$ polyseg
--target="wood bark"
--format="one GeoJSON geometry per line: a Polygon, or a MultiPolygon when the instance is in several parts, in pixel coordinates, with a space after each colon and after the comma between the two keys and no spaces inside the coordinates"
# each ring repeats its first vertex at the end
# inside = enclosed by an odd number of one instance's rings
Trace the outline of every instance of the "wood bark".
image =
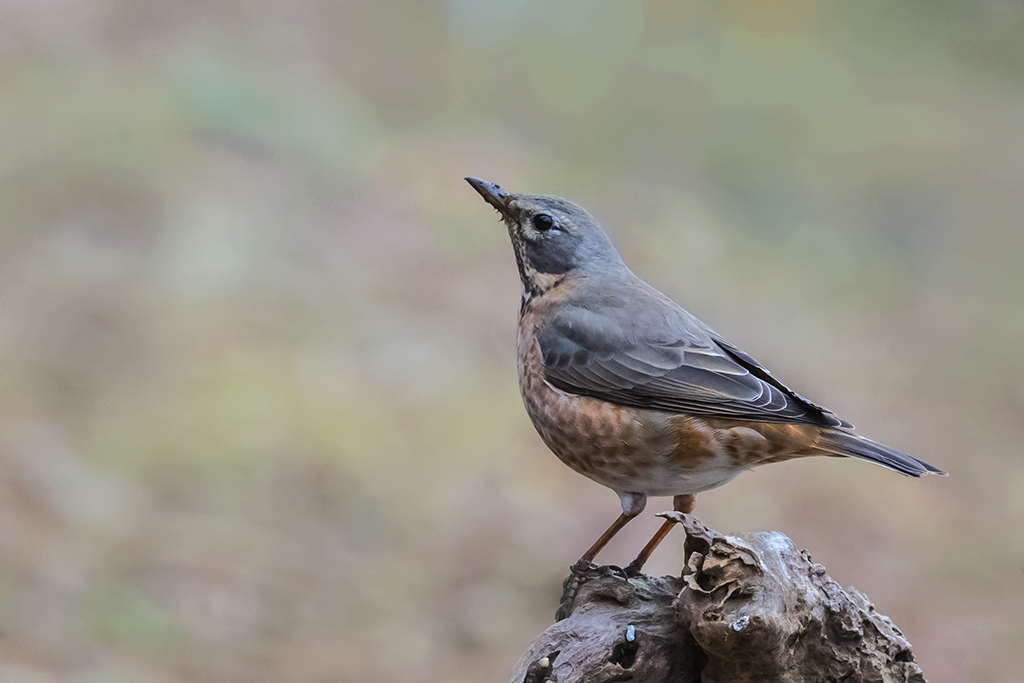
{"type": "Polygon", "coordinates": [[[926,683],[905,637],[888,617],[878,613],[868,599],[853,587],[844,590],[786,536],[775,531],[729,537],[706,527],[689,514],[665,513],[680,522],[686,532],[684,568],[680,576],[627,578],[618,567],[597,567],[572,574],[566,583],[580,583],[574,598],[569,591],[562,618],[537,637],[519,661],[508,682],[512,683],[613,683],[621,680],[648,683],[808,683],[813,682],[926,683]]]}

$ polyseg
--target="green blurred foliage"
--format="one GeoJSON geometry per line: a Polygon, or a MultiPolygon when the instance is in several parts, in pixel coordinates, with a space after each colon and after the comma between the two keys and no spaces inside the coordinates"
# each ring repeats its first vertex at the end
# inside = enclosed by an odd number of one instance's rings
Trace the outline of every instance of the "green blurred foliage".
{"type": "MultiPolygon", "coordinates": [[[[529,640],[550,621],[564,569],[617,513],[615,496],[563,468],[541,445],[519,404],[513,347],[519,286],[504,230],[461,177],[479,175],[513,190],[559,194],[581,201],[601,218],[633,267],[797,387],[879,438],[952,472],[948,480],[908,481],[858,462],[803,462],[767,467],[700,497],[698,514],[728,533],[773,528],[786,532],[845,584],[855,583],[908,634],[930,681],[1015,681],[1022,664],[1024,441],[1024,201],[1024,89],[1024,9],[1005,0],[907,2],[528,0],[172,3],[56,0],[0,5],[0,681],[501,681],[529,640]]],[[[626,563],[657,525],[649,513],[625,531],[601,559],[626,563]]],[[[677,572],[678,538],[658,551],[651,570],[677,572]]]]}

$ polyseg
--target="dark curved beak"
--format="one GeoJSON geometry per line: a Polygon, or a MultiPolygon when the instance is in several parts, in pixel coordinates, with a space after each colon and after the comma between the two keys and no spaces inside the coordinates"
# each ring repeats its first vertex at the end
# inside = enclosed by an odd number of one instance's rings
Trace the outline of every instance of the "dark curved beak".
{"type": "Polygon", "coordinates": [[[466,177],[465,179],[483,198],[488,203],[501,213],[504,218],[511,218],[510,207],[510,201],[514,195],[503,190],[497,185],[472,177],[466,177]]]}

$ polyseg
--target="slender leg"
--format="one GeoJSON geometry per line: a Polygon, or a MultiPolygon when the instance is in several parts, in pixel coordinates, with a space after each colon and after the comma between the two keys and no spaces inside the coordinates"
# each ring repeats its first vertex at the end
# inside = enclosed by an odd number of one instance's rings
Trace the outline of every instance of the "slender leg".
{"type": "Polygon", "coordinates": [[[570,574],[563,583],[563,591],[558,609],[554,620],[559,621],[565,618],[571,613],[576,595],[585,576],[593,567],[592,562],[597,553],[632,519],[642,512],[646,504],[646,495],[641,493],[619,493],[623,511],[621,515],[611,525],[570,569],[570,574]]]}
{"type": "Polygon", "coordinates": [[[587,565],[591,563],[598,552],[604,548],[607,544],[633,517],[626,514],[622,513],[613,523],[594,543],[580,558],[576,564],[581,565],[587,565]]]}
{"type": "Polygon", "coordinates": [[[642,512],[646,504],[646,495],[638,493],[619,493],[623,512],[612,524],[577,561],[576,566],[589,566],[597,554],[628,522],[642,512]]]}
{"type": "MultiPolygon", "coordinates": [[[[636,576],[640,574],[643,566],[657,547],[669,533],[676,522],[672,520],[667,519],[640,552],[636,558],[624,569],[628,576],[636,576]]],[[[695,494],[686,494],[674,496],[673,501],[674,510],[687,514],[692,513],[695,506],[695,494]]]]}

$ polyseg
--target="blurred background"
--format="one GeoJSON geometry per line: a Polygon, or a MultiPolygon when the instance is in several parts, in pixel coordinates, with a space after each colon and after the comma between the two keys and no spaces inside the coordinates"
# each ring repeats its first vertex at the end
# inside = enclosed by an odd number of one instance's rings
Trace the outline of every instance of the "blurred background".
{"type": "MultiPolygon", "coordinates": [[[[908,635],[929,681],[1012,681],[1024,665],[1024,249],[1024,6],[1007,0],[907,2],[540,0],[452,0],[444,2],[12,0],[0,3],[0,680],[14,683],[503,681],[532,638],[551,622],[567,567],[620,511],[616,495],[561,466],[535,435],[518,398],[513,347],[520,286],[505,229],[462,177],[476,175],[514,191],[558,194],[581,202],[602,220],[632,267],[803,393],[858,425],[861,432],[950,471],[949,479],[909,480],[862,462],[825,459],[768,466],[698,498],[697,516],[722,532],[783,530],[845,585],[857,585],[908,635]]],[[[671,502],[658,498],[598,559],[623,566],[644,543],[671,502]]],[[[675,532],[647,566],[651,573],[679,573],[682,535],[675,532]]]]}

